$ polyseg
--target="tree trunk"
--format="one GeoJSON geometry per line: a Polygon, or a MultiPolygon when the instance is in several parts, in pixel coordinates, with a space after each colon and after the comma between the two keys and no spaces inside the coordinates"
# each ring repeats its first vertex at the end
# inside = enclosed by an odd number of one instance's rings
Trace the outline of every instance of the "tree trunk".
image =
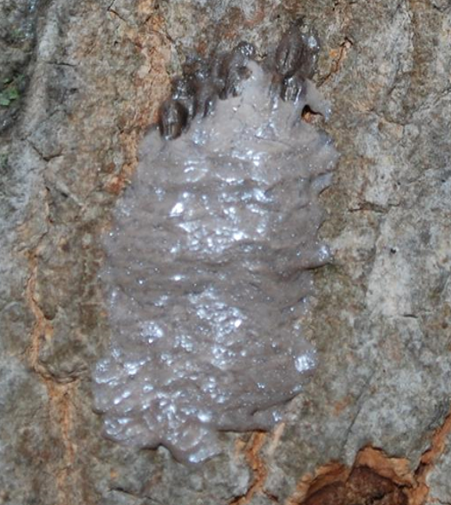
{"type": "Polygon", "coordinates": [[[0,503],[19,505],[158,505],[391,504],[451,503],[451,445],[447,444],[451,423],[451,227],[451,3],[447,0],[381,0],[373,2],[346,0],[248,0],[204,1],[128,0],[0,0],[0,228],[1,232],[0,503]],[[244,39],[263,49],[278,38],[292,20],[304,16],[314,24],[322,45],[315,81],[334,109],[330,121],[323,124],[341,155],[333,186],[320,196],[328,214],[320,235],[331,246],[334,262],[315,271],[316,295],[305,327],[319,354],[319,367],[304,391],[292,401],[284,420],[270,433],[221,434],[223,454],[193,468],[177,463],[166,449],[136,451],[101,437],[102,419],[92,411],[91,372],[107,346],[111,335],[97,275],[104,257],[99,237],[108,225],[115,202],[136,168],[139,143],[169,91],[170,81],[191,51],[207,54],[218,47],[227,49],[244,39]]]}

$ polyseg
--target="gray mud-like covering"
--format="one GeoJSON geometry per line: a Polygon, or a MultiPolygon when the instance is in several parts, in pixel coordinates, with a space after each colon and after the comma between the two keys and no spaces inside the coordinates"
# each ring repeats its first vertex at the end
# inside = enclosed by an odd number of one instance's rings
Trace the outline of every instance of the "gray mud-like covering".
{"type": "Polygon", "coordinates": [[[96,409],[104,414],[105,434],[114,440],[139,447],[166,446],[179,461],[200,462],[219,452],[217,434],[219,430],[241,431],[271,428],[281,417],[283,406],[301,390],[316,361],[314,348],[304,340],[298,319],[308,307],[308,297],[312,291],[312,269],[325,263],[329,257],[328,248],[317,240],[317,231],[324,217],[317,196],[328,185],[338,156],[329,137],[301,119],[301,112],[307,104],[316,109],[327,109],[309,80],[302,95],[296,102],[285,102],[271,93],[271,74],[253,61],[241,95],[218,102],[212,116],[195,118],[188,132],[173,141],[166,140],[154,129],[143,140],[139,166],[131,184],[115,209],[113,228],[104,239],[106,258],[102,274],[113,335],[109,354],[96,365],[94,390],[96,409]]]}

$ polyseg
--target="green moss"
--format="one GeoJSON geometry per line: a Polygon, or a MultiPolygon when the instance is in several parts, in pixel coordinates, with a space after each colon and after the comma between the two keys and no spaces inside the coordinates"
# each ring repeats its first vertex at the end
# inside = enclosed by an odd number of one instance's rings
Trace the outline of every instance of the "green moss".
{"type": "Polygon", "coordinates": [[[9,158],[7,153],[0,153],[0,170],[5,170],[8,165],[9,158]]]}
{"type": "Polygon", "coordinates": [[[2,79],[0,89],[0,106],[7,107],[20,98],[20,94],[19,89],[24,79],[22,75],[19,75],[13,79],[9,78],[9,77],[2,79]]]}

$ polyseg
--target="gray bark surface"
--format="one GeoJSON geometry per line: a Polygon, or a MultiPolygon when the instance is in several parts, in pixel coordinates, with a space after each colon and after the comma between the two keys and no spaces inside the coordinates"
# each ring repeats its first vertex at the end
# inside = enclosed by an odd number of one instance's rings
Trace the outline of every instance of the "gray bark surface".
{"type": "Polygon", "coordinates": [[[106,505],[189,505],[337,503],[451,503],[451,446],[448,441],[451,388],[451,3],[447,0],[381,0],[374,2],[347,0],[313,0],[281,2],[274,0],[183,1],[121,0],[96,1],[0,0],[0,503],[19,505],[101,504],[106,505]],[[334,263],[316,271],[317,295],[307,326],[309,339],[319,348],[320,366],[304,392],[293,401],[285,421],[273,433],[223,434],[224,454],[199,467],[186,467],[175,462],[166,450],[136,452],[101,438],[101,419],[93,413],[90,377],[93,366],[108,344],[110,334],[97,276],[103,257],[98,237],[108,224],[115,201],[137,165],[137,148],[187,53],[194,50],[206,53],[219,44],[226,49],[245,38],[262,48],[279,37],[290,21],[304,15],[314,23],[323,46],[315,81],[333,106],[332,118],[324,127],[335,141],[341,157],[333,186],[321,196],[328,213],[321,233],[334,252],[334,263]]]}

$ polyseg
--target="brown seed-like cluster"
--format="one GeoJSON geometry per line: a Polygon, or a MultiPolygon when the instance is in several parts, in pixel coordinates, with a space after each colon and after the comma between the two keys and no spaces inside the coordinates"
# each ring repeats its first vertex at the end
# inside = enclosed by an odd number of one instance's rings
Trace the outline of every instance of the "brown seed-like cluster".
{"type": "MultiPolygon", "coordinates": [[[[173,79],[171,97],[165,101],[161,107],[159,115],[159,127],[162,136],[167,139],[175,139],[189,128],[191,122],[195,116],[206,116],[214,110],[216,100],[239,95],[243,81],[250,77],[251,72],[248,66],[249,62],[257,58],[257,53],[253,44],[242,41],[232,51],[214,55],[209,62],[199,57],[188,59],[183,68],[183,76],[173,79]]],[[[319,49],[317,39],[311,28],[307,27],[301,19],[293,24],[284,34],[276,48],[270,52],[263,62],[264,68],[273,75],[272,80],[271,92],[279,95],[284,101],[297,101],[305,91],[305,80],[312,77],[316,66],[319,49]]]]}

